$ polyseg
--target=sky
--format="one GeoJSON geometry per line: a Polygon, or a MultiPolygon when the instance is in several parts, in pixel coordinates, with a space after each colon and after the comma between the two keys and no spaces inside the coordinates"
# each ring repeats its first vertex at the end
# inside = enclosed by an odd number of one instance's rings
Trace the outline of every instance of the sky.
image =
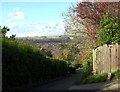
{"type": "Polygon", "coordinates": [[[61,15],[63,12],[67,12],[69,8],[72,4],[76,5],[77,2],[2,2],[0,6],[0,10],[2,11],[2,17],[1,15],[2,20],[0,23],[2,26],[6,26],[11,29],[10,30],[6,35],[9,36],[13,34],[16,34],[16,37],[36,36],[53,36],[64,35],[65,30],[64,27],[63,16],[61,15]]]}

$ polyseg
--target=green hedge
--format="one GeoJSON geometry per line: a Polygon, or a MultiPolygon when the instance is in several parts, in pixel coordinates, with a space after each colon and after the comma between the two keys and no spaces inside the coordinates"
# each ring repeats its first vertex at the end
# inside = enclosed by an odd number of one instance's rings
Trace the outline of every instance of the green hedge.
{"type": "Polygon", "coordinates": [[[41,53],[39,49],[33,46],[27,45],[29,44],[22,43],[8,39],[9,38],[3,38],[2,41],[2,67],[3,75],[2,73],[3,78],[2,81],[3,89],[13,88],[36,83],[39,83],[43,81],[55,78],[60,76],[64,76],[68,74],[68,64],[64,61],[55,59],[45,58],[41,53]]]}

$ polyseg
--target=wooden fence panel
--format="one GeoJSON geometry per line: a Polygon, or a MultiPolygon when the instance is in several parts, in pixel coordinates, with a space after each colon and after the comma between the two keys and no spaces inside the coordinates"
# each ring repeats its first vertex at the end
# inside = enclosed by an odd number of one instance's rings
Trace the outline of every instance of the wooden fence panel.
{"type": "Polygon", "coordinates": [[[114,45],[104,45],[99,47],[94,50],[93,51],[93,67],[94,73],[99,73],[99,74],[103,73],[107,72],[105,73],[110,73],[115,71],[119,69],[120,69],[120,45],[116,44],[114,45]]]}

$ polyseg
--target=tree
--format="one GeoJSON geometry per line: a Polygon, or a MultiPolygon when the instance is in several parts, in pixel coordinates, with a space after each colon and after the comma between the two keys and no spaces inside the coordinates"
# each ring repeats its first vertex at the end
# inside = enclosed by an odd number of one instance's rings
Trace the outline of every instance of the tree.
{"type": "Polygon", "coordinates": [[[120,27],[119,23],[120,25],[120,21],[117,17],[113,17],[111,16],[107,13],[101,20],[100,25],[101,29],[98,34],[98,40],[102,46],[104,44],[109,44],[116,43],[120,42],[120,27]]]}
{"type": "Polygon", "coordinates": [[[53,56],[51,52],[52,51],[47,51],[46,53],[48,57],[52,57],[53,56]]]}
{"type": "Polygon", "coordinates": [[[63,60],[66,60],[72,64],[74,64],[79,63],[78,58],[80,54],[80,50],[76,44],[66,44],[66,48],[61,49],[62,55],[63,60]]]}
{"type": "Polygon", "coordinates": [[[5,37],[8,30],[9,31],[11,30],[9,28],[4,26],[2,29],[2,33],[3,37],[5,37]]]}
{"type": "Polygon", "coordinates": [[[118,12],[119,12],[120,8],[120,2],[81,2],[83,3],[79,3],[78,2],[77,7],[72,11],[77,13],[77,17],[78,16],[83,19],[84,19],[85,24],[88,30],[87,31],[88,35],[92,38],[95,43],[97,42],[97,34],[100,29],[100,25],[98,24],[100,24],[100,20],[103,15],[107,12],[111,13],[110,14],[110,15],[119,17],[120,15],[118,12]]]}
{"type": "Polygon", "coordinates": [[[62,14],[63,18],[64,18],[65,28],[65,34],[70,35],[78,35],[76,36],[81,35],[86,36],[86,31],[87,33],[86,29],[87,30],[85,26],[84,22],[80,17],[76,16],[76,14],[77,13],[73,12],[74,7],[75,8],[73,5],[72,8],[71,6],[66,14],[66,12],[62,14]]]}
{"type": "Polygon", "coordinates": [[[51,52],[52,51],[46,50],[48,49],[41,48],[41,50],[42,54],[46,57],[52,57],[53,56],[51,52]]]}
{"type": "Polygon", "coordinates": [[[10,39],[11,39],[15,40],[16,34],[14,36],[13,33],[11,37],[10,35],[10,39]]]}
{"type": "Polygon", "coordinates": [[[81,51],[81,54],[85,52],[87,50],[93,47],[94,44],[93,43],[91,39],[88,35],[88,32],[86,27],[85,24],[84,20],[78,16],[77,17],[77,13],[75,12],[73,12],[75,8],[75,6],[72,6],[68,9],[70,10],[66,13],[63,13],[64,20],[65,26],[65,30],[67,35],[74,37],[73,41],[79,45],[80,46],[78,46],[81,51]]]}
{"type": "Polygon", "coordinates": [[[0,36],[1,34],[0,38],[2,35],[2,27],[0,25],[0,36]]]}

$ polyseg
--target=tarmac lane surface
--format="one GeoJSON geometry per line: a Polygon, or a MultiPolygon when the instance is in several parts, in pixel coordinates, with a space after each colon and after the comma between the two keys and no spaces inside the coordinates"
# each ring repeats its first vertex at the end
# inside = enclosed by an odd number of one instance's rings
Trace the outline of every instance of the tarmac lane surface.
{"type": "Polygon", "coordinates": [[[44,85],[39,85],[41,86],[38,85],[37,87],[30,89],[30,92],[32,92],[33,90],[33,92],[37,90],[68,90],[70,86],[71,87],[72,86],[74,82],[80,79],[82,75],[81,71],[78,71],[74,74],[72,74],[68,77],[62,78],[58,80],[50,82],[44,85]]]}

